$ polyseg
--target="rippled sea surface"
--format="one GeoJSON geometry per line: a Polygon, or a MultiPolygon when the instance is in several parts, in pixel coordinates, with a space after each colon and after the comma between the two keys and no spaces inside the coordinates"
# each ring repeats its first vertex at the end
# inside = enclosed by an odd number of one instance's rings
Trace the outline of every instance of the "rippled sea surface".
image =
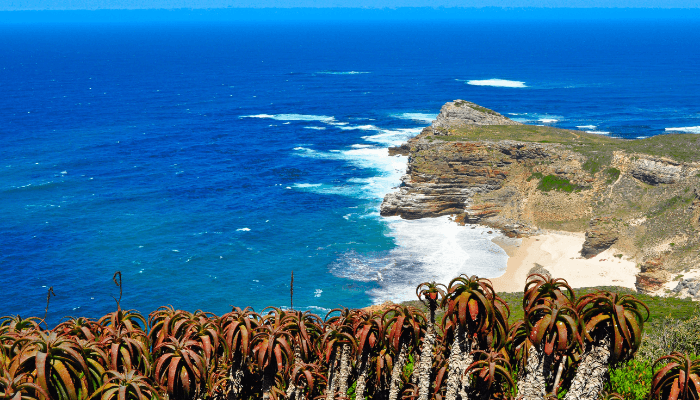
{"type": "Polygon", "coordinates": [[[236,306],[289,306],[289,276],[294,270],[294,306],[322,313],[337,306],[360,307],[376,302],[413,298],[415,284],[432,278],[444,282],[461,273],[498,277],[505,269],[506,254],[491,242],[487,228],[458,227],[445,218],[410,221],[379,217],[381,198],[399,184],[407,163],[406,157],[389,157],[386,148],[409,139],[430,123],[444,103],[458,98],[473,101],[517,120],[629,138],[671,133],[700,134],[700,32],[695,21],[487,21],[454,22],[210,23],[0,25],[0,303],[0,313],[43,316],[47,287],[54,286],[48,320],[56,322],[65,315],[99,316],[114,309],[118,291],[110,279],[115,271],[123,273],[123,306],[147,313],[162,305],[223,313],[236,306]]]}

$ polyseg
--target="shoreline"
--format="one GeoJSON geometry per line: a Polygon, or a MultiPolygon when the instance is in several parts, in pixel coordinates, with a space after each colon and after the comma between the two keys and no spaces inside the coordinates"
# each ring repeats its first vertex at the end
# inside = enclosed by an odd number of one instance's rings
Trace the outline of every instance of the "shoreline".
{"type": "Polygon", "coordinates": [[[541,267],[545,269],[555,278],[564,278],[572,288],[603,286],[619,286],[635,289],[636,275],[639,271],[635,262],[628,257],[612,247],[596,256],[589,259],[582,258],[579,252],[585,239],[584,233],[577,233],[557,231],[546,231],[541,234],[519,239],[520,243],[516,243],[514,239],[506,240],[496,237],[492,241],[503,249],[509,256],[505,273],[501,276],[490,279],[496,292],[522,292],[524,287],[526,278],[530,272],[541,267]]]}

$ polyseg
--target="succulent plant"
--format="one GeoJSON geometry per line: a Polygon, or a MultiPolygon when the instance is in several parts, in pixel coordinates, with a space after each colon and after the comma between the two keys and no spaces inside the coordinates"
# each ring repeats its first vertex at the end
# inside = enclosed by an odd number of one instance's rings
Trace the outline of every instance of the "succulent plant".
{"type": "Polygon", "coordinates": [[[669,400],[695,400],[700,398],[700,360],[693,360],[687,355],[678,352],[674,352],[670,355],[657,359],[653,366],[654,370],[658,364],[664,365],[654,375],[651,386],[650,399],[669,400]]]}

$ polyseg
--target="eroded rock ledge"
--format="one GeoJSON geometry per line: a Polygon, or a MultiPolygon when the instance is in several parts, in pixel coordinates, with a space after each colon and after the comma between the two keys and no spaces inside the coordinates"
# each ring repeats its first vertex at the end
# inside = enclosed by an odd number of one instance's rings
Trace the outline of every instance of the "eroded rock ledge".
{"type": "Polygon", "coordinates": [[[688,135],[669,135],[634,141],[618,139],[577,131],[522,125],[484,107],[459,99],[444,105],[435,121],[409,142],[390,150],[390,154],[409,155],[408,168],[397,191],[386,195],[381,206],[381,215],[413,219],[455,214],[458,221],[484,224],[502,230],[509,236],[533,235],[541,228],[586,232],[586,241],[580,253],[584,257],[593,257],[613,245],[632,257],[642,268],[638,281],[639,290],[653,290],[668,272],[700,267],[700,178],[700,140],[688,135]],[[685,149],[683,161],[673,158],[680,142],[685,149]]]}

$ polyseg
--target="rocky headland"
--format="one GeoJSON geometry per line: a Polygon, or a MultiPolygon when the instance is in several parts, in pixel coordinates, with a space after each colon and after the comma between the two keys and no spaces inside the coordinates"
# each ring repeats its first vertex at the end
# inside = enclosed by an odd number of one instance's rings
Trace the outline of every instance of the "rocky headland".
{"type": "Polygon", "coordinates": [[[455,100],[444,105],[435,121],[407,143],[389,150],[391,154],[409,155],[408,167],[398,191],[387,194],[381,206],[381,214],[385,216],[397,215],[407,219],[454,215],[457,222],[482,224],[501,230],[509,237],[527,237],[549,230],[585,233],[585,239],[579,257],[591,258],[614,246],[639,268],[636,280],[637,290],[648,293],[681,292],[696,297],[700,292],[682,278],[695,276],[700,264],[700,136],[684,134],[661,135],[639,140],[625,140],[586,132],[520,124],[494,111],[467,101],[455,100]]]}

